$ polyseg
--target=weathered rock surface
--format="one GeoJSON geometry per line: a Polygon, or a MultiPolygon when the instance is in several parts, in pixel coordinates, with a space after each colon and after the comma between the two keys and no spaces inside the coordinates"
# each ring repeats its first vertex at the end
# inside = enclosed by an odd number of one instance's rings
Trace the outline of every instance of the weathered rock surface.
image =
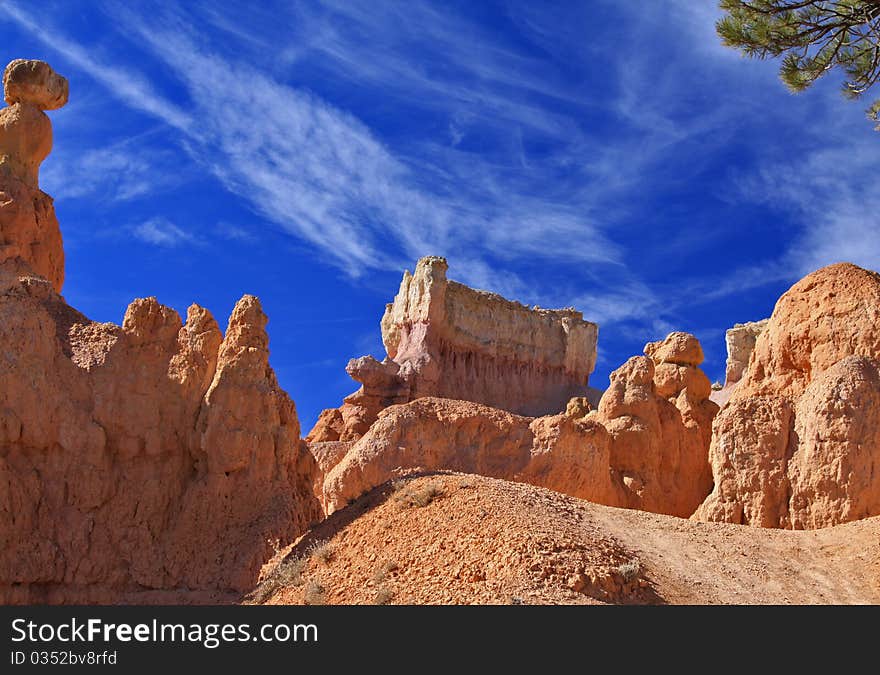
{"type": "Polygon", "coordinates": [[[799,399],[795,413],[795,432],[797,447],[788,462],[788,474],[791,485],[789,515],[792,529],[814,529],[880,514],[880,371],[880,360],[853,356],[842,359],[814,379],[799,399]]]}
{"type": "Polygon", "coordinates": [[[757,340],[752,361],[737,398],[764,393],[778,395],[799,396],[814,377],[847,356],[855,355],[880,358],[880,274],[846,263],[840,263],[823,268],[805,277],[779,299],[766,329],[757,340]]]}
{"type": "Polygon", "coordinates": [[[811,532],[747,528],[731,524],[689,522],[679,518],[593,504],[530,485],[474,475],[442,474],[411,478],[377,488],[349,509],[329,517],[296,543],[252,596],[253,601],[274,604],[302,604],[315,601],[307,591],[323,587],[327,604],[577,604],[597,602],[671,604],[880,604],[880,516],[811,532]],[[317,544],[333,552],[330,561],[311,553],[317,544]]]}
{"type": "Polygon", "coordinates": [[[691,335],[676,332],[663,341],[645,346],[658,362],[644,356],[631,359],[611,375],[611,385],[594,412],[585,397],[573,397],[562,414],[531,419],[471,402],[428,398],[384,409],[364,437],[354,443],[342,459],[327,472],[323,488],[325,508],[331,512],[397,475],[416,470],[454,470],[526,482],[599,503],[648,510],[687,517],[694,511],[713,487],[708,455],[712,419],[718,407],[708,400],[709,382],[697,365],[703,360],[699,342],[691,335]]]}
{"type": "Polygon", "coordinates": [[[67,80],[53,71],[47,63],[37,60],[16,59],[9,63],[5,69],[3,79],[4,97],[7,104],[12,105],[20,103],[35,105],[38,109],[45,111],[58,109],[67,104],[69,92],[69,85],[67,80]]]}
{"type": "Polygon", "coordinates": [[[769,319],[765,319],[760,321],[737,324],[726,332],[725,338],[727,351],[727,356],[725,378],[725,387],[740,381],[748,366],[751,355],[754,350],[758,336],[763,332],[768,323],[769,319]]]}
{"type": "Polygon", "coordinates": [[[600,402],[598,416],[611,435],[611,467],[620,475],[626,496],[623,506],[649,511],[687,517],[701,502],[712,488],[711,469],[708,460],[712,421],[719,407],[707,399],[712,387],[699,366],[703,359],[702,349],[694,336],[684,333],[672,333],[665,340],[647,344],[644,357],[633,357],[611,375],[611,385],[600,402]]]}
{"type": "Polygon", "coordinates": [[[716,419],[710,453],[715,485],[713,491],[695,514],[695,518],[781,528],[817,528],[880,514],[880,384],[876,370],[880,361],[880,275],[845,263],[828,266],[805,277],[781,297],[764,331],[759,336],[747,370],[728,403],[716,419]]]}
{"type": "Polygon", "coordinates": [[[59,108],[67,102],[68,84],[44,62],[17,60],[7,66],[3,79],[5,98],[9,106],[0,110],[0,263],[11,262],[21,271],[31,270],[49,280],[57,292],[61,292],[64,276],[64,255],[60,231],[52,198],[39,189],[39,167],[52,149],[52,125],[44,111],[59,108]]]}
{"type": "Polygon", "coordinates": [[[315,464],[300,440],[294,404],[278,386],[268,362],[266,319],[255,297],[246,296],[235,306],[224,338],[208,311],[193,304],[183,325],[177,313],[150,298],[132,302],[121,326],[93,323],[64,303],[48,282],[38,277],[12,274],[0,265],[0,504],[0,602],[109,601],[134,589],[202,589],[243,590],[255,583],[262,564],[274,553],[272,541],[292,539],[320,516],[320,508],[312,492],[315,464]]]}
{"type": "Polygon", "coordinates": [[[576,420],[560,415],[532,419],[472,402],[426,397],[407,404],[391,406],[380,413],[377,421],[369,430],[328,473],[323,486],[326,509],[330,514],[362,494],[396,476],[419,470],[447,469],[535,484],[569,494],[577,494],[600,503],[617,502],[616,491],[611,479],[608,455],[608,435],[602,425],[589,419],[576,420]]]}
{"type": "Polygon", "coordinates": [[[352,441],[365,434],[381,409],[427,396],[471,401],[529,416],[562,412],[572,396],[596,396],[587,385],[596,360],[597,325],[584,321],[581,313],[573,309],[551,310],[529,307],[488,292],[475,290],[446,278],[447,264],[443,258],[427,257],[419,261],[413,275],[406,271],[394,302],[388,305],[381,322],[382,338],[388,355],[382,363],[369,356],[351,360],[346,371],[364,386],[346,399],[338,412],[326,411],[306,439],[310,441],[352,441]]]}
{"type": "Polygon", "coordinates": [[[682,366],[698,367],[703,361],[704,357],[701,345],[696,337],[688,333],[680,332],[672,332],[664,340],[648,343],[644,349],[645,355],[651,358],[655,364],[665,363],[682,366]]]}
{"type": "Polygon", "coordinates": [[[733,328],[726,331],[725,339],[727,354],[725,378],[724,384],[718,391],[713,391],[709,398],[720,406],[725,406],[746,370],[758,336],[766,327],[769,320],[765,319],[760,321],[735,324],[733,328]]]}

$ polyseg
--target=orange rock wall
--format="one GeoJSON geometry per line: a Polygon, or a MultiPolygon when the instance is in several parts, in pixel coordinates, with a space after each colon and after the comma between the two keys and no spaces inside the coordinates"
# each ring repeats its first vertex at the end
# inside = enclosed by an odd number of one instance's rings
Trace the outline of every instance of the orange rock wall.
{"type": "Polygon", "coordinates": [[[381,364],[370,356],[352,360],[346,370],[363,387],[346,398],[339,411],[326,410],[307,438],[311,441],[353,441],[364,435],[384,407],[429,396],[471,401],[531,417],[562,412],[571,397],[596,394],[587,384],[595,365],[598,328],[574,309],[550,310],[529,307],[446,279],[447,263],[443,258],[427,257],[419,261],[413,274],[405,273],[394,301],[387,305],[381,324],[383,340],[388,356],[381,364]]]}
{"type": "Polygon", "coordinates": [[[453,470],[525,482],[603,504],[635,508],[688,517],[711,491],[712,479],[708,456],[711,424],[718,407],[709,400],[710,383],[698,366],[704,358],[698,340],[689,334],[673,333],[666,340],[645,346],[646,356],[634,357],[611,375],[611,384],[594,412],[585,398],[573,398],[565,413],[533,419],[471,402],[426,397],[407,404],[388,407],[362,438],[348,447],[344,455],[327,466],[322,490],[324,507],[331,512],[395,476],[412,471],[453,470]]]}
{"type": "Polygon", "coordinates": [[[694,518],[770,527],[813,529],[880,514],[880,382],[877,371],[880,366],[880,275],[845,263],[828,266],[803,278],[780,298],[765,330],[759,336],[746,373],[715,422],[710,454],[715,488],[696,513],[694,518]]]}
{"type": "Polygon", "coordinates": [[[121,594],[137,590],[185,589],[248,590],[256,581],[261,567],[274,552],[273,543],[289,541],[322,515],[311,490],[317,467],[301,442],[294,404],[277,384],[268,362],[266,319],[255,297],[245,296],[234,308],[224,337],[209,312],[193,304],[183,325],[176,312],[150,298],[132,302],[121,326],[93,323],[68,306],[42,278],[9,274],[0,267],[0,406],[0,602],[112,601],[121,594]]]}

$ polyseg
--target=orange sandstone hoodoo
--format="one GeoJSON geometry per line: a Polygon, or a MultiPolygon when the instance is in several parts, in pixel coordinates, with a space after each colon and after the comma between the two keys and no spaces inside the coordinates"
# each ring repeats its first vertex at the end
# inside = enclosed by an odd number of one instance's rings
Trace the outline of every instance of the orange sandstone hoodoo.
{"type": "Polygon", "coordinates": [[[41,61],[14,61],[5,69],[4,84],[8,106],[0,114],[0,602],[84,602],[217,600],[226,591],[241,592],[254,586],[264,563],[276,552],[273,543],[290,541],[322,516],[312,488],[318,468],[303,445],[294,404],[279,386],[268,362],[267,320],[256,297],[244,296],[233,309],[225,335],[205,308],[191,306],[184,324],[176,312],[151,298],[134,300],[120,325],[95,323],[67,305],[59,293],[64,274],[60,234],[50,198],[38,189],[38,167],[51,148],[51,125],[43,110],[61,107],[67,99],[67,83],[41,61]]]}
{"type": "Polygon", "coordinates": [[[57,109],[65,105],[68,99],[68,81],[52,71],[48,64],[40,61],[16,60],[8,65],[2,78],[7,106],[0,111],[0,263],[27,264],[29,268],[50,281],[56,292],[61,292],[64,276],[64,255],[60,231],[51,197],[40,190],[38,176],[40,165],[51,151],[53,142],[51,122],[44,111],[57,109]]]}
{"type": "Polygon", "coordinates": [[[695,515],[697,519],[796,529],[813,529],[880,514],[880,281],[880,275],[846,263],[828,266],[803,278],[780,298],[765,329],[759,334],[747,370],[728,403],[715,420],[710,456],[714,477],[714,489],[695,515]]]}

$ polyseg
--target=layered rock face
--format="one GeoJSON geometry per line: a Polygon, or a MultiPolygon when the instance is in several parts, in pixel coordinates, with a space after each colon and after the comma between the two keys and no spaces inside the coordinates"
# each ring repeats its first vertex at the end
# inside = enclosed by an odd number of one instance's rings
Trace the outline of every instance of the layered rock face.
{"type": "Polygon", "coordinates": [[[726,407],[716,419],[710,452],[715,488],[694,516],[698,518],[770,527],[813,529],[880,514],[880,389],[877,372],[880,365],[880,275],[842,262],[807,275],[780,298],[764,331],[759,335],[749,367],[726,407]]]}
{"type": "Polygon", "coordinates": [[[0,110],[0,263],[23,265],[49,280],[57,292],[61,292],[64,276],[64,255],[61,236],[52,198],[39,189],[38,173],[40,165],[51,151],[53,142],[51,122],[44,111],[57,109],[66,104],[68,97],[68,83],[43,62],[37,61],[16,60],[11,62],[4,71],[3,83],[7,107],[0,110]]]}
{"type": "Polygon", "coordinates": [[[736,324],[733,328],[727,330],[725,338],[727,353],[725,380],[723,387],[719,390],[712,392],[711,399],[721,406],[726,404],[748,367],[749,361],[759,335],[767,326],[768,318],[761,321],[736,324]]]}
{"type": "Polygon", "coordinates": [[[727,353],[725,380],[725,386],[729,386],[739,382],[748,366],[750,357],[755,347],[758,337],[765,329],[770,319],[765,319],[760,321],[737,324],[726,332],[725,338],[727,353]]]}
{"type": "Polygon", "coordinates": [[[561,412],[571,397],[592,394],[587,381],[595,366],[598,326],[584,320],[581,313],[572,309],[554,310],[531,308],[491,293],[475,290],[446,278],[447,264],[443,258],[431,257],[420,259],[413,274],[405,273],[395,301],[387,306],[381,324],[383,341],[388,357],[381,363],[368,356],[350,361],[346,371],[364,386],[346,399],[342,408],[325,411],[308,437],[310,441],[352,441],[364,435],[384,407],[429,396],[471,401],[529,416],[561,412]]]}
{"type": "Polygon", "coordinates": [[[414,470],[456,470],[534,484],[598,503],[642,509],[688,517],[713,487],[708,455],[712,419],[718,408],[708,400],[710,382],[698,367],[704,358],[698,340],[689,334],[673,333],[666,340],[645,346],[649,356],[634,357],[611,375],[611,385],[594,411],[586,398],[572,398],[564,413],[532,419],[474,403],[431,398],[385,408],[364,437],[326,463],[322,498],[329,513],[395,476],[414,470]]]}
{"type": "MultiPolygon", "coordinates": [[[[318,472],[311,454],[305,449],[293,403],[279,386],[268,362],[267,320],[256,298],[244,295],[233,310],[225,335],[205,308],[191,306],[184,324],[176,312],[151,298],[133,301],[120,325],[94,323],[66,304],[58,292],[63,274],[60,255],[40,257],[39,246],[6,245],[0,263],[0,602],[114,602],[126,597],[136,601],[146,593],[173,591],[172,602],[182,602],[190,591],[243,591],[252,587],[277,545],[300,534],[323,514],[312,490],[318,472]]],[[[5,77],[7,100],[41,121],[39,108],[62,105],[67,89],[44,63],[12,62],[5,77]]],[[[3,128],[0,182],[9,195],[10,186],[50,205],[52,200],[38,191],[21,155],[9,155],[9,148],[28,146],[52,134],[14,139],[31,127],[13,124],[3,128]]],[[[3,236],[7,242],[24,233],[38,237],[26,222],[7,218],[9,212],[28,206],[12,199],[0,211],[3,236]]],[[[6,108],[4,120],[16,119],[6,108]]]]}

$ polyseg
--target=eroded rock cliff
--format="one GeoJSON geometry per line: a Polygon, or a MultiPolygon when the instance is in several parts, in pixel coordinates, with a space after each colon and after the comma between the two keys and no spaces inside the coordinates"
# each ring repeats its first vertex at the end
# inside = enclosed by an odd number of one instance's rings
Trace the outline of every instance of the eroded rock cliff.
{"type": "Polygon", "coordinates": [[[44,63],[15,61],[7,68],[4,83],[9,107],[0,112],[0,188],[5,196],[0,205],[0,341],[0,602],[111,602],[126,598],[135,602],[145,594],[174,591],[171,602],[185,602],[188,592],[241,592],[254,586],[261,568],[277,549],[323,515],[312,488],[320,473],[302,441],[294,404],[278,384],[268,361],[267,320],[256,297],[244,296],[234,308],[224,336],[208,311],[193,304],[184,324],[177,312],[151,298],[134,300],[127,310],[121,326],[93,322],[69,306],[59,294],[64,269],[60,235],[49,197],[37,189],[39,164],[51,148],[51,126],[42,110],[61,106],[67,98],[67,84],[44,63]]]}
{"type": "Polygon", "coordinates": [[[561,412],[571,397],[596,395],[588,386],[588,379],[595,366],[598,328],[574,309],[554,310],[531,308],[492,293],[475,290],[446,278],[447,264],[443,258],[427,257],[419,261],[413,274],[406,271],[393,303],[388,304],[381,322],[382,338],[388,355],[382,363],[369,356],[351,360],[346,370],[362,387],[347,398],[341,408],[324,411],[308,437],[309,441],[353,441],[365,434],[383,408],[429,396],[471,401],[529,416],[561,412]]]}
{"type": "Polygon", "coordinates": [[[714,490],[695,514],[696,518],[762,526],[801,529],[822,527],[880,514],[880,394],[877,371],[880,366],[880,275],[846,263],[828,266],[803,278],[779,299],[765,330],[759,335],[748,369],[728,403],[716,419],[710,453],[714,477],[714,490]]]}
{"type": "Polygon", "coordinates": [[[611,375],[611,385],[594,411],[586,398],[573,397],[564,413],[532,419],[471,402],[426,398],[382,410],[367,434],[324,463],[323,502],[330,513],[369,490],[398,475],[417,470],[456,470],[534,484],[598,503],[635,508],[688,517],[713,487],[708,457],[711,424],[718,407],[707,399],[711,384],[698,366],[704,358],[698,341],[691,335],[675,332],[663,341],[646,345],[647,356],[634,357],[611,375]]]}
{"type": "Polygon", "coordinates": [[[322,515],[313,494],[314,461],[302,444],[294,405],[277,384],[268,362],[265,318],[255,298],[246,295],[235,307],[224,338],[205,309],[192,305],[184,325],[176,313],[151,298],[133,301],[121,326],[93,323],[65,304],[44,279],[7,273],[4,266],[0,283],[0,341],[4,355],[0,369],[0,602],[108,601],[133,591],[180,589],[246,590],[256,581],[262,564],[274,553],[273,542],[290,540],[322,515]]]}

